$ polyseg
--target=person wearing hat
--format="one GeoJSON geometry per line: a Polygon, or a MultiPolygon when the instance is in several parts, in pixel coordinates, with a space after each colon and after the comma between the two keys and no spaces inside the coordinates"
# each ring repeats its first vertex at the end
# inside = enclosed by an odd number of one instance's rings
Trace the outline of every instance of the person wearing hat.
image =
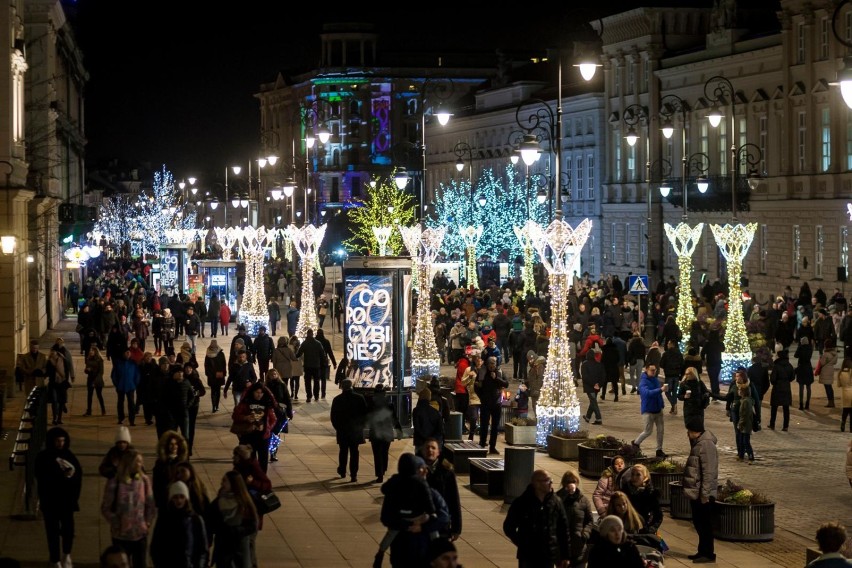
{"type": "Polygon", "coordinates": [[[430,541],[428,552],[429,568],[461,568],[461,564],[458,563],[458,553],[456,548],[452,541],[446,538],[440,537],[430,541]]]}
{"type": "Polygon", "coordinates": [[[131,435],[129,429],[123,425],[118,425],[114,440],[114,444],[104,456],[98,469],[100,475],[107,479],[111,479],[115,476],[122,456],[129,450],[134,449],[131,443],[131,435]]]}
{"type": "Polygon", "coordinates": [[[159,510],[150,546],[150,553],[154,566],[172,566],[207,567],[208,545],[204,520],[193,510],[190,500],[189,489],[183,481],[173,481],[168,488],[168,504],[165,509],[159,510]]]}
{"type": "Polygon", "coordinates": [[[244,348],[248,355],[248,361],[253,364],[255,359],[255,350],[253,342],[251,338],[247,333],[246,326],[240,323],[237,327],[237,335],[232,339],[231,350],[232,355],[235,351],[235,345],[239,339],[244,344],[244,348]]]}
{"type": "Polygon", "coordinates": [[[717,496],[718,478],[718,456],[716,444],[718,438],[704,428],[703,419],[696,416],[689,420],[686,425],[691,448],[684,472],[683,481],[683,494],[690,499],[693,524],[698,535],[697,553],[687,557],[695,563],[711,563],[715,561],[713,530],[713,508],[717,496]]]}
{"type": "Polygon", "coordinates": [[[503,531],[517,547],[517,557],[520,567],[529,566],[551,566],[555,564],[562,568],[567,567],[570,556],[570,536],[567,516],[562,501],[553,491],[552,480],[545,470],[537,470],[532,473],[530,483],[524,492],[511,503],[503,524],[503,531]]]}
{"type": "Polygon", "coordinates": [[[353,381],[348,378],[341,381],[342,392],[333,399],[330,411],[330,421],[336,432],[336,440],[339,446],[339,464],[336,472],[341,478],[345,478],[348,461],[351,482],[356,483],[359,469],[359,445],[365,443],[363,432],[368,412],[367,403],[363,396],[353,391],[353,381]]]}
{"type": "Polygon", "coordinates": [[[15,372],[16,381],[20,390],[29,393],[37,384],[42,385],[46,375],[47,359],[45,355],[39,351],[39,342],[36,338],[29,342],[29,352],[17,355],[16,361],[15,372]]]}
{"type": "Polygon", "coordinates": [[[622,519],[615,515],[609,515],[601,519],[598,527],[600,538],[596,544],[590,550],[587,563],[587,568],[606,568],[618,566],[620,568],[643,568],[645,563],[635,543],[626,536],[622,519]]]}

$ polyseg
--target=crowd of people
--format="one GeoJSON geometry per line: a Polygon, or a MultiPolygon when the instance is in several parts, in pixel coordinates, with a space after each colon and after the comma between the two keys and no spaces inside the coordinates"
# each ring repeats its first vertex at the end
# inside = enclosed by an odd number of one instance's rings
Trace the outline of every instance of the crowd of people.
{"type": "MultiPolygon", "coordinates": [[[[535,416],[542,388],[551,328],[548,293],[524,294],[514,285],[461,289],[438,273],[428,298],[432,311],[436,344],[443,364],[455,366],[455,377],[444,383],[436,376],[419,391],[412,411],[414,452],[401,455],[396,472],[387,481],[389,450],[398,426],[383,385],[366,398],[354,390],[347,358],[338,362],[323,329],[308,330],[302,342],[294,335],[299,312],[295,301],[284,311],[270,299],[270,335],[263,326],[253,338],[239,325],[228,347],[220,347],[217,339],[230,335],[230,308],[214,296],[208,301],[176,295],[164,299],[147,287],[143,268],[132,264],[124,269],[111,269],[85,283],[76,300],[86,383],[88,417],[96,398],[102,416],[107,413],[102,394],[107,368],[117,394],[115,446],[106,453],[99,472],[106,478],[101,511],[112,527],[112,555],[125,553],[134,565],[170,566],[169,551],[183,550],[187,566],[257,566],[254,541],[264,522],[256,499],[271,488],[267,474],[302,393],[305,404],[324,400],[332,369],[340,389],[329,407],[339,449],[338,475],[358,482],[360,444],[371,442],[375,476],[384,496],[380,520],[388,528],[375,559],[379,565],[388,549],[392,566],[455,566],[458,558],[453,543],[463,530],[456,474],[442,453],[451,408],[465,415],[464,435],[496,455],[499,423],[509,384],[518,384],[513,397],[518,416],[535,416]],[[210,413],[218,412],[221,399],[233,396],[234,470],[225,475],[212,501],[191,465],[195,426],[202,400],[209,394],[210,413]],[[129,434],[138,417],[156,428],[159,441],[151,477],[129,434]],[[209,320],[211,341],[203,356],[194,349],[209,320]],[[154,337],[154,348],[146,350],[147,337],[154,337]]],[[[718,473],[715,435],[704,428],[704,412],[712,400],[724,401],[734,428],[738,460],[755,460],[750,433],[761,430],[761,401],[771,388],[769,428],[775,428],[778,407],[782,409],[784,431],[788,430],[793,380],[799,383],[800,408],[808,410],[813,380],[824,384],[830,408],[839,394],[844,429],[848,415],[852,431],[852,361],[846,352],[837,374],[836,340],[852,345],[852,328],[839,292],[828,302],[821,294],[793,296],[789,289],[765,306],[749,299],[743,305],[752,331],[762,335],[768,348],[757,352],[751,366],[735,370],[730,390],[722,392],[720,325],[728,315],[723,288],[707,285],[693,297],[697,321],[686,335],[674,321],[676,282],[663,281],[652,296],[653,341],[645,342],[645,309],[624,293],[625,285],[612,276],[592,282],[587,275],[575,279],[568,300],[569,353],[576,383],[588,400],[583,419],[601,425],[605,417],[598,400],[638,395],[643,428],[632,441],[637,448],[656,431],[656,457],[665,459],[663,412],[682,415],[691,446],[684,483],[699,537],[694,562],[713,562],[715,554],[710,523],[718,473]],[[820,353],[816,369],[810,365],[814,351],[820,353]]],[[[526,492],[511,505],[503,531],[517,545],[519,565],[630,566],[666,549],[659,532],[663,516],[646,467],[615,460],[590,497],[581,493],[576,472],[566,471],[556,492],[548,473],[537,469],[526,492]]],[[[54,426],[36,474],[45,480],[43,501],[60,486],[68,489],[44,517],[52,564],[69,568],[81,472],[63,425],[68,387],[76,378],[72,356],[59,337],[46,357],[35,341],[15,365],[21,389],[44,383],[48,389],[54,426]]],[[[317,298],[318,319],[340,314],[337,296],[317,298]]]]}

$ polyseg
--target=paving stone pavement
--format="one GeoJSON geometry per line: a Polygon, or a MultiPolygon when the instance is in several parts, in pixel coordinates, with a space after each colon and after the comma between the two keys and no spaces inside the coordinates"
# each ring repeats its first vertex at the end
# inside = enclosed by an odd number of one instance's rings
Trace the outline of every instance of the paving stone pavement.
{"type": "MultiPolygon", "coordinates": [[[[331,383],[326,402],[297,405],[297,415],[279,455],[282,461],[270,466],[270,476],[285,505],[268,517],[258,541],[259,566],[369,566],[384,530],[378,519],[382,496],[378,485],[369,483],[373,476],[369,446],[362,446],[360,483],[354,485],[336,477],[337,448],[328,418],[329,403],[338,390],[331,383]]],[[[790,433],[765,430],[752,436],[758,460],[752,465],[735,461],[732,427],[725,417],[723,404],[710,404],[705,423],[719,438],[720,478],[732,477],[776,500],[776,530],[774,542],[750,544],[717,542],[718,567],[804,566],[804,548],[813,544],[813,534],[820,521],[835,518],[852,527],[852,510],[845,474],[845,450],[850,434],[839,433],[839,409],[825,409],[824,391],[814,384],[813,413],[792,412],[790,433]]],[[[85,407],[82,366],[73,320],[66,320],[42,339],[46,349],[55,335],[62,335],[74,356],[79,379],[70,392],[70,415],[65,422],[85,472],[83,497],[76,524],[75,565],[84,568],[96,565],[97,554],[109,543],[109,531],[98,511],[103,482],[95,471],[102,455],[113,441],[115,395],[111,388],[105,390],[108,416],[82,417],[85,407]]],[[[501,500],[483,499],[469,490],[467,476],[458,477],[466,525],[459,545],[461,561],[467,567],[516,567],[515,548],[501,533],[507,507],[501,500]]],[[[12,520],[12,515],[21,512],[21,470],[0,471],[0,554],[18,558],[27,566],[45,566],[46,554],[42,523],[12,520]]],[[[211,495],[230,464],[230,452],[236,440],[228,431],[232,400],[225,401],[219,414],[209,413],[209,400],[202,400],[194,462],[211,495]]],[[[609,396],[602,404],[603,426],[589,426],[592,434],[607,433],[630,441],[640,432],[639,396],[627,394],[614,403],[609,396]]],[[[685,557],[695,551],[696,541],[691,523],[666,517],[661,529],[671,548],[666,561],[667,567],[692,565],[685,557]]],[[[689,447],[681,415],[666,415],[665,450],[675,458],[685,458],[689,447]]],[[[145,452],[149,469],[153,465],[154,428],[140,425],[132,429],[135,444],[145,452]]],[[[576,462],[560,462],[538,452],[535,466],[545,469],[557,480],[567,467],[576,467],[576,462]]],[[[10,400],[3,426],[16,429],[22,397],[10,400]]],[[[410,440],[398,440],[391,446],[391,473],[400,454],[412,449],[410,440]]],[[[8,457],[14,436],[0,441],[0,454],[8,457]]],[[[582,479],[581,490],[590,495],[596,480],[582,479]]],[[[338,352],[343,348],[339,334],[331,338],[338,352]]],[[[199,354],[205,350],[210,337],[198,341],[199,354]]],[[[218,341],[226,349],[233,336],[218,341]]],[[[764,425],[769,409],[764,405],[764,425]]],[[[653,440],[643,448],[653,450],[653,440]]],[[[504,448],[501,435],[498,448],[504,448]]]]}

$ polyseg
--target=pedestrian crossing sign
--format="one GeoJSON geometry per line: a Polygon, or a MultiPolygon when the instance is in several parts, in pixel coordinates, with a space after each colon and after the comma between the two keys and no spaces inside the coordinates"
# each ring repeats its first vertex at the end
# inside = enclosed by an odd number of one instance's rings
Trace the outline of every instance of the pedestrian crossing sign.
{"type": "Polygon", "coordinates": [[[638,295],[645,295],[649,294],[649,279],[648,275],[629,275],[628,280],[629,294],[638,295]]]}

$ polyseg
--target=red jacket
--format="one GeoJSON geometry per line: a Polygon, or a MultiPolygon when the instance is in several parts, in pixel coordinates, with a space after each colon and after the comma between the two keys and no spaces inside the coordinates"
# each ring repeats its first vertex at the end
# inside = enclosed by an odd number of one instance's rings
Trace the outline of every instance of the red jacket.
{"type": "Polygon", "coordinates": [[[222,303],[219,314],[220,321],[222,325],[228,325],[230,321],[231,315],[231,311],[229,307],[226,303],[222,303]]]}

